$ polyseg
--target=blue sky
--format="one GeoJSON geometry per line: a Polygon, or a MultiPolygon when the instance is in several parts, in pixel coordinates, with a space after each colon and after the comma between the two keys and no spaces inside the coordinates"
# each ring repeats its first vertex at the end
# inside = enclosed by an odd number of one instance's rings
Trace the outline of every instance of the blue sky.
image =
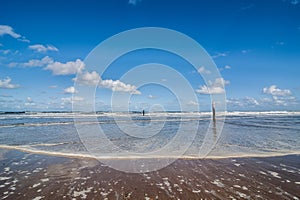
{"type": "MultiPolygon", "coordinates": [[[[211,56],[219,69],[223,79],[219,81],[225,84],[228,110],[300,110],[300,2],[296,0],[275,0],[271,1],[247,0],[233,1],[211,0],[178,0],[174,1],[162,0],[141,0],[65,1],[40,1],[2,0],[1,4],[0,21],[0,110],[6,111],[27,110],[71,110],[72,93],[76,92],[74,87],[74,79],[84,66],[83,62],[88,53],[102,41],[115,34],[130,29],[144,27],[162,27],[172,29],[186,34],[202,45],[211,56]]],[[[154,61],[171,66],[183,74],[191,83],[199,101],[200,110],[210,110],[210,104],[209,93],[223,93],[217,87],[217,83],[206,86],[201,78],[188,63],[174,55],[156,50],[145,50],[117,60],[110,69],[101,78],[94,74],[89,74],[88,78],[100,78],[102,81],[97,90],[96,101],[96,109],[101,110],[109,109],[110,96],[113,90],[122,93],[136,93],[131,100],[131,109],[149,109],[152,105],[162,104],[166,110],[178,110],[178,105],[173,94],[165,88],[155,85],[136,88],[130,83],[124,83],[118,80],[127,70],[136,65],[154,61]]],[[[190,110],[195,109],[196,102],[186,101],[186,106],[190,105],[190,110]]]]}

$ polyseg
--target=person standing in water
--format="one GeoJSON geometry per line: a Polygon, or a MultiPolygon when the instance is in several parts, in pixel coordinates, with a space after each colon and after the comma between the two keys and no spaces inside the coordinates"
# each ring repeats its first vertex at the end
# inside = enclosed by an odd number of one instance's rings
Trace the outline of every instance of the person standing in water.
{"type": "Polygon", "coordinates": [[[212,108],[213,120],[214,124],[216,122],[215,109],[215,102],[212,102],[212,108]]]}
{"type": "Polygon", "coordinates": [[[143,109],[142,113],[144,117],[145,114],[145,111],[143,109]]]}

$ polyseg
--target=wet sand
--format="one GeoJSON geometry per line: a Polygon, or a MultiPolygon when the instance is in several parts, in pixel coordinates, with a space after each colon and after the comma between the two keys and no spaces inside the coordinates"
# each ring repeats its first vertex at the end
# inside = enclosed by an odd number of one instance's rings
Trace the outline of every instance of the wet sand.
{"type": "Polygon", "coordinates": [[[32,154],[14,150],[0,150],[0,194],[1,199],[89,199],[210,199],[300,199],[300,155],[294,155],[259,158],[234,158],[212,159],[180,159],[169,166],[158,171],[140,174],[133,174],[117,171],[102,164],[96,160],[90,159],[69,158],[32,154]]]}

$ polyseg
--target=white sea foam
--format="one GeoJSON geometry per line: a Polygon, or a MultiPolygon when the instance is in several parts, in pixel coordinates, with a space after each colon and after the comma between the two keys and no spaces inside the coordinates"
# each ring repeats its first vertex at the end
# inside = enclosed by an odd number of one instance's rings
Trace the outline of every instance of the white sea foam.
{"type": "MultiPolygon", "coordinates": [[[[111,117],[124,117],[141,116],[141,113],[137,112],[104,112],[96,113],[90,112],[92,113],[77,112],[71,113],[73,112],[38,112],[34,113],[33,111],[28,113],[5,114],[0,114],[0,119],[4,119],[9,118],[13,119],[28,118],[72,118],[77,117],[81,118],[85,118],[104,117],[102,116],[111,117]]],[[[300,115],[300,112],[296,111],[262,111],[258,112],[252,111],[227,111],[225,112],[218,112],[219,115],[233,116],[237,116],[270,115],[276,115],[276,116],[280,115],[284,116],[285,115],[300,115]]],[[[175,116],[173,117],[180,116],[200,116],[198,117],[205,116],[211,116],[211,112],[151,112],[146,114],[147,116],[152,117],[164,117],[162,116],[168,117],[175,116]]]]}
{"type": "Polygon", "coordinates": [[[277,172],[269,171],[268,171],[271,175],[277,178],[281,179],[281,178],[277,172]]]}
{"type": "Polygon", "coordinates": [[[219,182],[221,181],[217,179],[212,182],[212,183],[217,186],[220,187],[224,187],[224,184],[221,182],[219,182]]]}
{"type": "Polygon", "coordinates": [[[11,179],[13,177],[0,177],[0,181],[3,181],[11,179]]]}
{"type": "Polygon", "coordinates": [[[32,199],[33,200],[40,200],[44,198],[42,196],[38,196],[32,199]]]}
{"type": "MultiPolygon", "coordinates": [[[[5,149],[13,150],[17,150],[29,153],[45,155],[54,156],[68,157],[81,158],[92,158],[102,160],[109,160],[136,159],[204,159],[202,158],[209,159],[216,159],[233,158],[256,157],[270,157],[290,155],[300,155],[300,151],[287,152],[281,153],[258,154],[254,154],[248,153],[250,154],[231,155],[209,156],[204,157],[184,155],[159,155],[161,156],[148,154],[146,155],[130,155],[110,154],[99,156],[93,155],[88,153],[68,152],[53,151],[41,150],[33,148],[29,145],[11,146],[13,145],[0,145],[0,148],[5,149]]],[[[237,163],[233,163],[237,166],[241,165],[237,163]]]]}
{"type": "Polygon", "coordinates": [[[79,197],[83,199],[86,199],[87,195],[87,193],[92,192],[90,191],[94,188],[92,187],[90,187],[84,190],[78,191],[74,191],[73,196],[75,197],[79,197]]]}

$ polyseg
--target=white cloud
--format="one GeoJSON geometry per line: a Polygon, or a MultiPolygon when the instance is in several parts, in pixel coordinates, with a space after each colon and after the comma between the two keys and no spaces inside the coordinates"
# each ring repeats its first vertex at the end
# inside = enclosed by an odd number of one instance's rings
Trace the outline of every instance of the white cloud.
{"type": "Polygon", "coordinates": [[[32,103],[34,101],[30,98],[32,97],[27,97],[27,102],[32,103]]]}
{"type": "Polygon", "coordinates": [[[110,80],[112,79],[106,80],[102,80],[100,76],[97,72],[93,71],[92,73],[88,72],[81,74],[80,74],[75,78],[73,80],[80,84],[90,86],[95,86],[97,85],[99,87],[111,89],[112,91],[121,92],[128,92],[134,94],[141,94],[140,91],[137,90],[136,86],[124,83],[119,80],[110,80]]]}
{"type": "Polygon", "coordinates": [[[267,87],[263,88],[263,93],[266,94],[271,94],[273,96],[286,96],[291,95],[291,91],[287,89],[280,89],[276,87],[278,86],[274,85],[269,86],[271,87],[267,87]]]}
{"type": "Polygon", "coordinates": [[[221,94],[225,92],[223,88],[221,87],[208,87],[205,85],[202,86],[198,89],[195,91],[201,94],[221,94]]]}
{"type": "Polygon", "coordinates": [[[23,104],[26,106],[35,106],[37,104],[34,102],[28,102],[28,101],[23,104]]]}
{"type": "Polygon", "coordinates": [[[54,62],[53,59],[48,56],[43,57],[45,58],[38,60],[40,59],[34,59],[30,60],[26,63],[23,63],[23,66],[26,67],[41,67],[45,66],[54,62]]]}
{"type": "Polygon", "coordinates": [[[224,57],[228,55],[225,51],[224,53],[215,53],[217,54],[210,56],[213,58],[224,57]]]}
{"type": "Polygon", "coordinates": [[[5,55],[9,54],[10,52],[11,54],[11,50],[7,49],[5,50],[0,50],[0,52],[4,54],[5,55]]]}
{"type": "Polygon", "coordinates": [[[293,96],[272,96],[273,102],[277,105],[281,105],[286,106],[290,104],[294,104],[296,103],[297,105],[296,98],[293,96]]]}
{"type": "Polygon", "coordinates": [[[0,36],[9,35],[14,38],[20,41],[29,43],[30,41],[23,36],[15,32],[11,26],[5,25],[0,25],[0,36]]]}
{"type": "Polygon", "coordinates": [[[36,104],[32,99],[31,97],[27,97],[26,102],[23,104],[26,106],[36,106],[36,104]]]}
{"type": "Polygon", "coordinates": [[[245,104],[249,106],[257,106],[261,104],[254,98],[250,97],[249,97],[245,97],[244,100],[245,104]]]}
{"type": "Polygon", "coordinates": [[[30,44],[29,49],[39,52],[55,51],[58,51],[58,49],[52,45],[49,45],[45,46],[41,44],[37,44],[35,45],[31,45],[30,44]]]}
{"type": "Polygon", "coordinates": [[[208,81],[208,85],[199,86],[201,87],[198,89],[196,89],[196,92],[202,94],[221,94],[225,92],[225,88],[224,90],[225,85],[229,84],[229,81],[227,81],[222,78],[217,78],[214,82],[210,81],[208,81]]]}
{"type": "Polygon", "coordinates": [[[20,38],[18,38],[18,41],[27,42],[25,43],[30,43],[30,40],[29,40],[23,36],[20,38]]]}
{"type": "Polygon", "coordinates": [[[80,59],[77,59],[75,62],[71,61],[64,63],[58,62],[54,62],[47,65],[44,69],[52,71],[53,74],[56,75],[68,75],[75,74],[82,71],[84,69],[85,65],[80,59]]]}
{"type": "Polygon", "coordinates": [[[156,97],[150,94],[148,96],[149,99],[155,99],[156,97]]]}
{"type": "Polygon", "coordinates": [[[12,37],[18,39],[16,38],[20,38],[23,37],[19,34],[15,33],[12,27],[5,25],[0,25],[0,36],[6,35],[10,35],[12,37]]]}
{"type": "Polygon", "coordinates": [[[79,96],[73,96],[75,97],[71,97],[61,98],[62,104],[68,103],[72,103],[77,102],[84,101],[84,98],[79,96]]]}
{"type": "Polygon", "coordinates": [[[88,72],[80,74],[75,78],[73,80],[82,85],[93,86],[99,85],[98,84],[100,80],[101,79],[99,74],[95,71],[90,72],[92,73],[88,72]]]}
{"type": "Polygon", "coordinates": [[[112,90],[112,91],[121,92],[128,92],[134,94],[141,94],[141,92],[137,90],[136,86],[124,83],[119,80],[114,80],[116,81],[109,79],[111,80],[102,80],[99,82],[99,86],[104,88],[108,88],[112,90]]]}
{"type": "Polygon", "coordinates": [[[141,0],[129,0],[128,3],[129,4],[130,4],[135,6],[137,3],[143,1],[141,0]]]}
{"type": "Polygon", "coordinates": [[[277,105],[286,106],[290,104],[296,104],[296,99],[293,95],[292,97],[292,92],[288,89],[281,89],[276,87],[278,86],[274,85],[269,86],[271,87],[267,87],[263,88],[263,93],[266,94],[271,95],[271,98],[274,104],[277,105]]]}
{"type": "Polygon", "coordinates": [[[231,66],[227,65],[223,68],[227,69],[231,69],[231,66]]]}
{"type": "Polygon", "coordinates": [[[12,78],[8,77],[2,80],[0,80],[0,88],[9,89],[14,89],[19,87],[21,86],[17,84],[13,84],[11,83],[11,79],[12,78]]]}
{"type": "Polygon", "coordinates": [[[226,103],[232,106],[239,106],[239,107],[243,106],[243,104],[241,100],[236,98],[228,98],[227,100],[226,98],[226,103]]]}
{"type": "Polygon", "coordinates": [[[252,97],[245,97],[240,99],[236,98],[228,98],[226,101],[229,106],[238,107],[244,109],[246,109],[250,107],[257,107],[261,105],[261,103],[256,99],[252,97]]]}
{"type": "Polygon", "coordinates": [[[212,73],[203,66],[201,66],[198,70],[199,73],[202,74],[210,74],[212,73]]]}
{"type": "Polygon", "coordinates": [[[200,105],[196,102],[191,100],[191,101],[188,102],[187,105],[192,106],[196,106],[200,105]]]}
{"type": "Polygon", "coordinates": [[[77,92],[73,86],[72,86],[70,87],[69,87],[65,89],[64,88],[64,93],[67,94],[73,94],[77,92]]]}
{"type": "Polygon", "coordinates": [[[39,59],[32,59],[25,63],[10,63],[9,66],[12,67],[18,66],[29,67],[44,67],[45,70],[49,70],[52,71],[53,75],[69,75],[79,73],[85,68],[85,64],[79,59],[78,59],[75,61],[71,61],[64,63],[59,62],[55,61],[50,57],[48,56],[43,57],[45,58],[39,59]]]}
{"type": "Polygon", "coordinates": [[[260,100],[262,103],[271,103],[273,100],[270,98],[265,98],[265,97],[260,100]]]}

